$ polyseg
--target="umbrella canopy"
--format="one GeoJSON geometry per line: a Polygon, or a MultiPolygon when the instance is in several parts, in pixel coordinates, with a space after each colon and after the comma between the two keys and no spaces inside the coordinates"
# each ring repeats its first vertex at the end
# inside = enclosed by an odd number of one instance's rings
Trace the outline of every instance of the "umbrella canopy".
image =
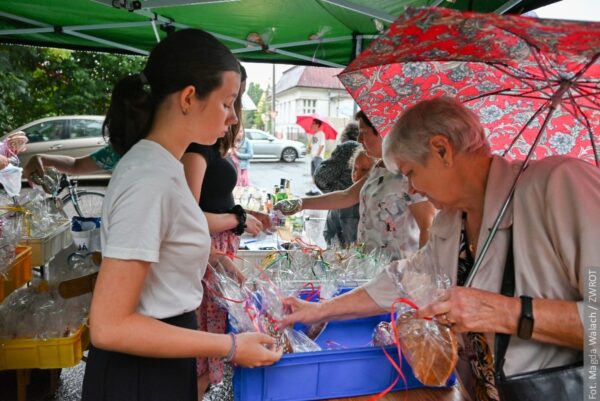
{"type": "Polygon", "coordinates": [[[300,125],[308,134],[313,134],[317,131],[314,130],[312,125],[315,120],[321,121],[321,129],[324,133],[327,140],[335,140],[337,137],[337,131],[329,121],[325,118],[317,114],[311,114],[309,115],[298,115],[296,118],[296,124],[300,125]]]}
{"type": "Polygon", "coordinates": [[[523,12],[552,3],[558,0],[489,0],[476,2],[429,0],[167,0],[1,0],[0,5],[0,42],[29,44],[40,46],[145,54],[171,30],[189,27],[201,28],[214,34],[225,43],[244,61],[257,61],[323,65],[344,67],[377,35],[410,5],[442,4],[448,7],[466,9],[471,3],[475,11],[488,12],[523,12]]]}
{"type": "Polygon", "coordinates": [[[597,164],[600,157],[598,146],[600,139],[600,23],[546,20],[517,16],[502,16],[491,14],[462,13],[442,8],[408,9],[390,28],[386,35],[375,41],[340,74],[340,79],[382,135],[387,134],[403,109],[419,101],[441,95],[457,97],[478,114],[494,151],[515,158],[523,158],[535,147],[534,157],[539,158],[554,154],[567,154],[597,164]]]}

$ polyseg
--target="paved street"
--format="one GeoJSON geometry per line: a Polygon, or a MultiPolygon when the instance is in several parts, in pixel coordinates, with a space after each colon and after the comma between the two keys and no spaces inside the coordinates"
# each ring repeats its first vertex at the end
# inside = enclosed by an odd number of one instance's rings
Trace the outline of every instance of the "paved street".
{"type": "Polygon", "coordinates": [[[305,192],[310,190],[312,183],[312,179],[310,175],[310,157],[305,157],[292,163],[287,163],[275,161],[254,161],[250,163],[249,174],[251,185],[262,188],[270,192],[275,184],[279,185],[280,179],[283,178],[290,180],[290,189],[295,196],[304,196],[305,192]]]}

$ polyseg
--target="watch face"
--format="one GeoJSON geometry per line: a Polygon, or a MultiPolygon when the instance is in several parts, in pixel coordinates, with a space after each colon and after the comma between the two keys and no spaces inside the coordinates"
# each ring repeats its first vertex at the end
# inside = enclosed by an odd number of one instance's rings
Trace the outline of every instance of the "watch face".
{"type": "Polygon", "coordinates": [[[527,296],[521,296],[521,313],[519,321],[517,336],[523,339],[530,339],[532,335],[534,323],[533,308],[532,302],[532,298],[527,296]]]}
{"type": "Polygon", "coordinates": [[[519,337],[523,339],[530,339],[533,331],[533,328],[534,322],[532,318],[525,317],[521,317],[519,324],[518,334],[518,338],[519,337]]]}

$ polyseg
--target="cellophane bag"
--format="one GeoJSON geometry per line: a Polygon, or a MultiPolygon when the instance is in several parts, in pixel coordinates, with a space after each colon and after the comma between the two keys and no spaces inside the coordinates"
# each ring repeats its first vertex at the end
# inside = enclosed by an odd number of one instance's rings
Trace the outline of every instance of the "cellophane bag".
{"type": "Polygon", "coordinates": [[[282,329],[279,324],[285,315],[285,308],[283,302],[285,295],[281,293],[277,286],[267,278],[254,277],[241,284],[227,274],[222,266],[218,263],[211,271],[213,278],[206,284],[217,300],[228,312],[230,316],[229,322],[234,332],[259,332],[267,334],[275,338],[277,347],[282,347],[286,353],[319,351],[320,347],[304,334],[288,327],[282,329]]]}
{"type": "Polygon", "coordinates": [[[91,299],[91,294],[86,294],[75,298],[63,299],[59,294],[57,289],[49,287],[45,281],[34,282],[28,287],[24,287],[15,291],[6,298],[0,308],[0,339],[30,338],[41,339],[67,337],[73,335],[81,325],[87,321],[91,299]]]}
{"type": "Polygon", "coordinates": [[[409,259],[392,262],[387,271],[396,284],[400,294],[400,298],[397,302],[395,330],[400,346],[417,379],[427,386],[444,386],[455,368],[458,357],[458,343],[456,335],[451,328],[434,319],[421,319],[416,317],[416,308],[421,308],[442,298],[446,290],[450,285],[450,281],[446,275],[438,270],[426,247],[409,259]]]}

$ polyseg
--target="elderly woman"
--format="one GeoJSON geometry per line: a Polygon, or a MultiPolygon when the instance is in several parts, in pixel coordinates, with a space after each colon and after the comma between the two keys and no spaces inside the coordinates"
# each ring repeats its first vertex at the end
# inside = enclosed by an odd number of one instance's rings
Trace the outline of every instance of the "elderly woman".
{"type": "MultiPolygon", "coordinates": [[[[364,243],[366,251],[381,252],[395,259],[414,253],[427,242],[429,228],[433,220],[435,210],[427,198],[419,194],[408,194],[408,181],[406,177],[387,170],[383,161],[379,160],[373,166],[368,174],[346,189],[328,193],[324,195],[284,201],[277,203],[274,208],[286,214],[291,214],[308,209],[326,210],[347,208],[359,204],[359,219],[357,237],[358,242],[364,243]]],[[[359,124],[358,142],[363,145],[368,155],[375,159],[381,159],[383,139],[363,112],[359,111],[356,116],[359,124]]]]}
{"type": "MultiPolygon", "coordinates": [[[[472,372],[458,370],[462,377],[467,373],[473,387],[469,388],[476,400],[499,400],[495,382],[492,350],[496,332],[511,335],[504,366],[506,376],[573,364],[582,360],[583,330],[583,296],[587,269],[600,261],[600,170],[579,160],[563,157],[551,157],[531,163],[518,182],[513,200],[470,287],[463,286],[484,241],[517,175],[521,162],[512,162],[492,155],[477,117],[455,100],[439,98],[420,103],[405,111],[384,143],[384,157],[387,167],[400,171],[408,177],[412,191],[425,195],[441,210],[430,230],[430,240],[422,252],[426,256],[399,263],[409,263],[419,260],[444,272],[453,280],[453,285],[441,300],[419,310],[419,317],[434,316],[462,335],[472,372]],[[514,266],[514,296],[499,295],[510,247],[514,266]]],[[[398,295],[389,274],[384,272],[363,287],[325,303],[311,305],[290,299],[293,311],[287,320],[310,322],[371,315],[388,309],[398,295]]]]}

